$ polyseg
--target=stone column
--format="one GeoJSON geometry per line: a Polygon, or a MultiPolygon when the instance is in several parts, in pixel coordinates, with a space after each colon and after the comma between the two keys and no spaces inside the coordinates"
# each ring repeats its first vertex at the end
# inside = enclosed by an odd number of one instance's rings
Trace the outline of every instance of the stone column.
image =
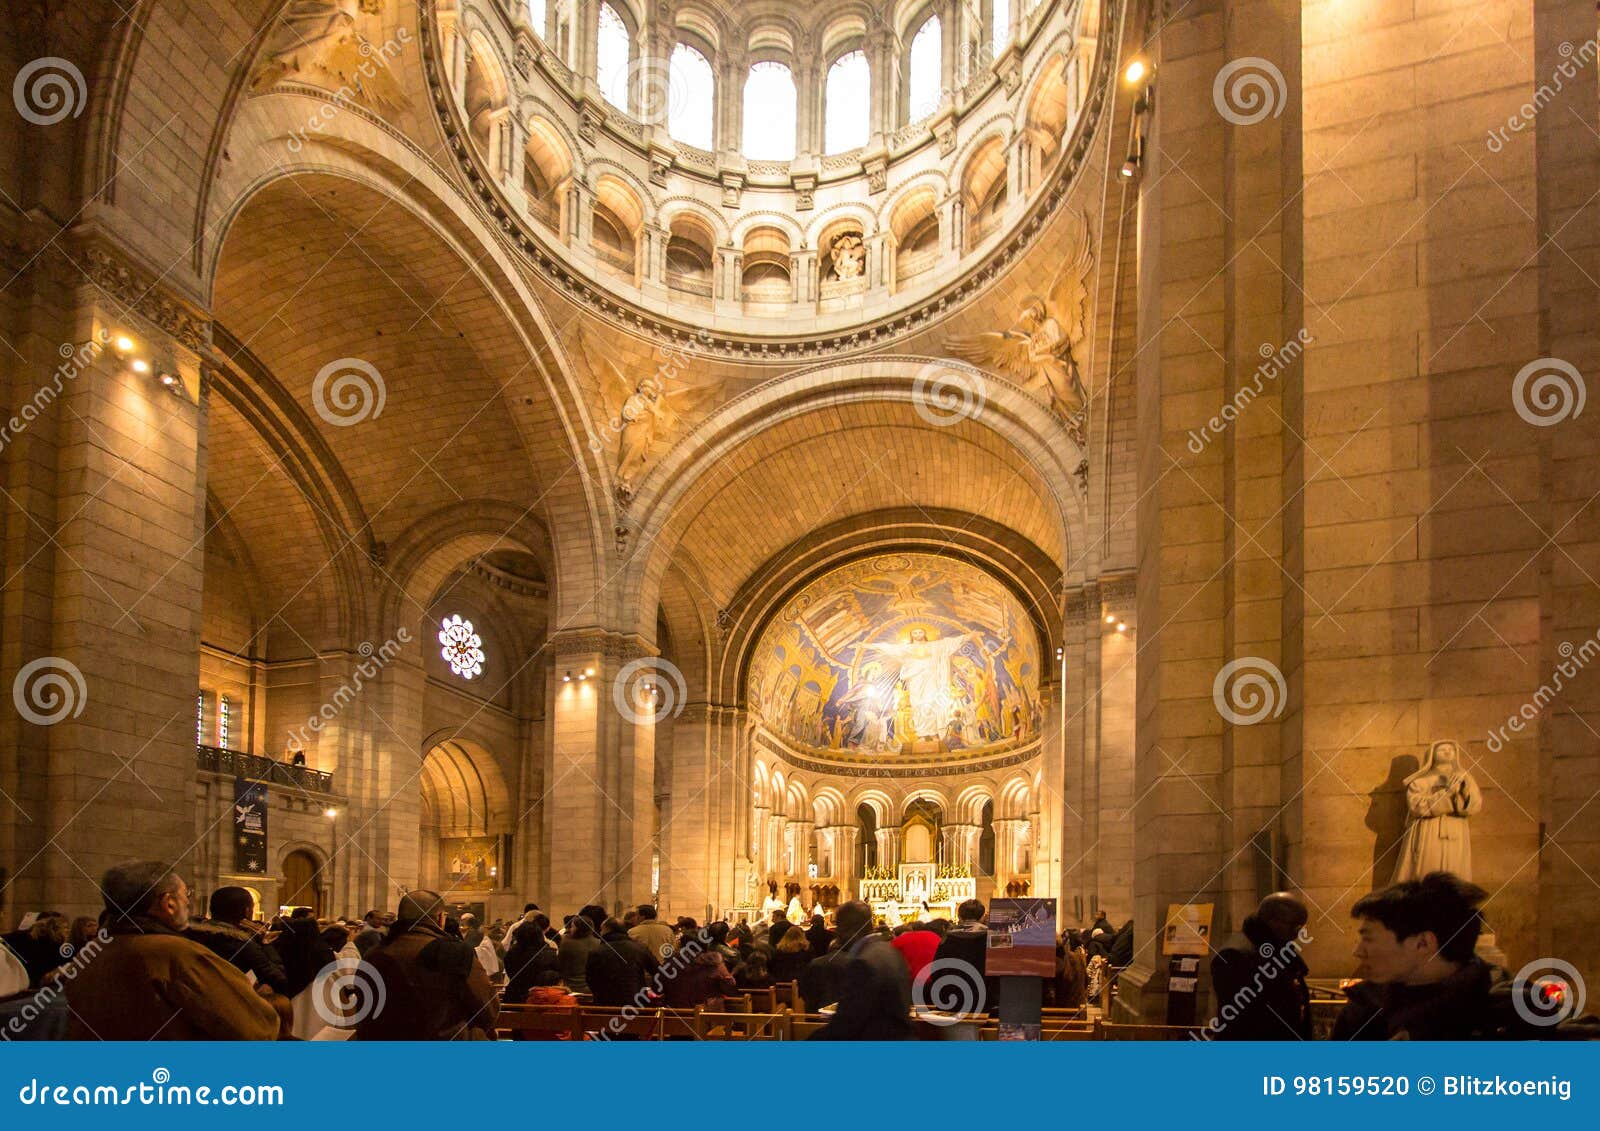
{"type": "Polygon", "coordinates": [[[970,854],[970,846],[976,844],[972,834],[975,830],[981,832],[976,826],[960,823],[946,823],[941,828],[941,859],[943,863],[953,866],[972,865],[976,862],[970,854]]]}
{"type": "Polygon", "coordinates": [[[210,330],[194,308],[109,246],[63,248],[58,242],[28,262],[6,265],[28,305],[14,309],[4,364],[20,426],[9,427],[3,449],[5,561],[0,673],[9,696],[0,727],[0,853],[12,868],[3,902],[12,910],[48,907],[82,915],[98,912],[97,880],[107,866],[127,858],[136,831],[140,854],[188,867],[196,830],[195,693],[199,684],[200,603],[205,525],[207,418],[197,349],[210,330]],[[120,354],[113,346],[119,333],[134,339],[134,350],[120,354]],[[157,377],[162,372],[177,382],[170,390],[157,377]]]}
{"type": "Polygon", "coordinates": [[[797,91],[796,160],[810,162],[823,149],[820,122],[821,95],[816,54],[808,52],[799,52],[793,58],[793,74],[797,91]]]}
{"type": "Polygon", "coordinates": [[[852,824],[834,827],[835,864],[834,869],[836,882],[840,890],[841,901],[857,897],[859,889],[858,859],[860,848],[860,828],[852,824]]]}
{"type": "Polygon", "coordinates": [[[871,133],[868,149],[881,149],[895,128],[898,84],[896,51],[897,37],[887,30],[868,35],[864,48],[870,64],[870,101],[869,106],[871,133]]]}
{"type": "Polygon", "coordinates": [[[654,720],[649,716],[619,711],[611,685],[622,665],[644,654],[630,640],[599,629],[564,633],[552,639],[547,649],[553,660],[547,692],[546,792],[543,809],[555,866],[550,869],[550,898],[557,907],[599,902],[613,908],[648,897],[654,840],[654,720]]]}
{"type": "Polygon", "coordinates": [[[893,870],[899,864],[899,828],[878,828],[875,832],[878,854],[878,867],[893,870]]]}

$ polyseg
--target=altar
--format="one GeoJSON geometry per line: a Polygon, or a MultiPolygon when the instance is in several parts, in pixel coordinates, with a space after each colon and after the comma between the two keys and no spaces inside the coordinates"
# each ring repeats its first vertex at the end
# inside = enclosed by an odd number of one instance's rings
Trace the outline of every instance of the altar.
{"type": "Polygon", "coordinates": [[[976,896],[976,881],[966,867],[923,863],[901,863],[894,872],[884,869],[869,869],[868,874],[861,882],[861,898],[872,907],[876,921],[895,927],[906,922],[945,919],[955,923],[959,904],[976,896]]]}

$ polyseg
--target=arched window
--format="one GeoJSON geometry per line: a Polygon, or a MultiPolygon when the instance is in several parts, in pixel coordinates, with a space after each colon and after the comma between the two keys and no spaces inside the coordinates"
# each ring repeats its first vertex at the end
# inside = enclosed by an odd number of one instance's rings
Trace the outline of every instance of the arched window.
{"type": "Polygon", "coordinates": [[[942,57],[942,30],[938,15],[932,15],[926,20],[913,38],[909,54],[908,122],[917,122],[931,115],[938,107],[941,95],[942,57]]]}
{"type": "Polygon", "coordinates": [[[825,154],[839,153],[865,146],[869,138],[870,66],[864,52],[857,50],[842,56],[829,67],[825,90],[825,154]]]}
{"type": "Polygon", "coordinates": [[[526,0],[529,24],[533,33],[542,40],[546,36],[547,4],[546,0],[526,0]]]}
{"type": "Polygon", "coordinates": [[[629,110],[629,68],[631,52],[630,37],[626,24],[610,4],[602,4],[599,8],[597,50],[597,81],[605,100],[625,112],[629,110]]]}
{"type": "Polygon", "coordinates": [[[796,134],[796,89],[789,68],[782,63],[767,61],[753,65],[748,74],[744,91],[743,151],[746,157],[761,160],[790,160],[795,156],[796,134]]]}
{"type": "Polygon", "coordinates": [[[992,0],[992,40],[993,54],[996,58],[1011,38],[1010,18],[1010,0],[992,0]]]}
{"type": "Polygon", "coordinates": [[[712,67],[702,54],[694,48],[680,43],[674,49],[670,58],[668,104],[666,108],[670,137],[703,150],[713,150],[714,78],[712,67]]]}

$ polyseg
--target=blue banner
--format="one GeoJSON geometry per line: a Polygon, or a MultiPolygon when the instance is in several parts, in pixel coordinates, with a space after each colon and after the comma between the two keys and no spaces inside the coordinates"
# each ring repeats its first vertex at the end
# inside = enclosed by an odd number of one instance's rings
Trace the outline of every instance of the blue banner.
{"type": "Polygon", "coordinates": [[[534,1100],[543,1120],[613,1118],[721,1118],[733,1094],[757,1112],[761,1102],[740,1081],[825,1081],[821,1111],[920,1079],[925,1109],[961,1109],[989,1079],[1037,1100],[1042,1085],[1067,1123],[1110,1118],[1125,1126],[1285,1126],[1348,1131],[1354,1120],[1373,1127],[1397,1120],[1429,1120],[1434,1126],[1507,1128],[1529,1120],[1561,1119],[1563,1126],[1593,1126],[1600,1109],[1600,1046],[1592,1043],[1462,1044],[1398,1043],[1345,1044],[1061,1043],[1016,1045],[934,1043],[858,1046],[787,1043],[593,1043],[364,1044],[352,1042],[255,1045],[231,1049],[207,1044],[7,1044],[0,1047],[0,1118],[13,1127],[30,1111],[67,1115],[67,1109],[118,1108],[84,1115],[127,1127],[170,1127],[204,1117],[196,1107],[266,1107],[266,1119],[336,1117],[356,1109],[424,1121],[448,1117],[460,1107],[452,1095],[469,1085],[477,1113],[513,1113],[534,1100]]]}

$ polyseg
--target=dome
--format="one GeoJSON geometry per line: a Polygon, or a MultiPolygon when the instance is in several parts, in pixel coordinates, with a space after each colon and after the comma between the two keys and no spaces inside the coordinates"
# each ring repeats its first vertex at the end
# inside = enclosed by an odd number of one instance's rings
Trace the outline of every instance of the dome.
{"type": "Polygon", "coordinates": [[[596,26],[579,35],[577,5],[549,0],[439,0],[431,12],[423,54],[442,126],[484,201],[540,269],[593,309],[680,337],[692,330],[711,351],[778,338],[803,356],[833,335],[850,330],[861,345],[913,330],[921,317],[974,294],[1041,232],[1083,159],[1099,110],[1095,0],[985,0],[951,9],[932,0],[794,5],[765,0],[726,9],[695,0],[636,5],[628,0],[596,0],[596,26]]]}

